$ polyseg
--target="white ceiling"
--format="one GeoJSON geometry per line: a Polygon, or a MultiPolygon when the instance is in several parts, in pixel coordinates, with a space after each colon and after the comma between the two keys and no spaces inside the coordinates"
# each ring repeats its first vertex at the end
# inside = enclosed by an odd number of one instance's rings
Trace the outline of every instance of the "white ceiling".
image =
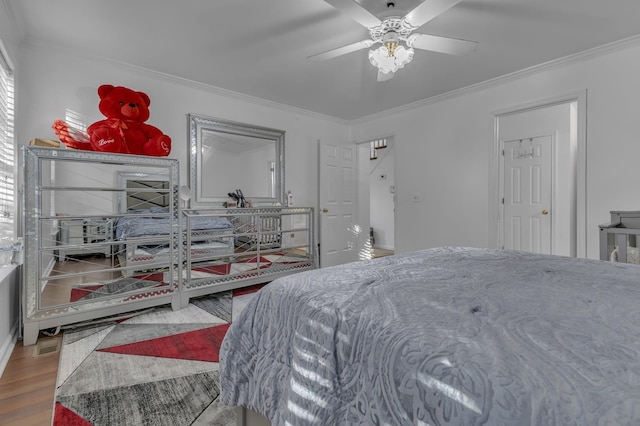
{"type": "MultiPolygon", "coordinates": [[[[17,23],[22,40],[63,46],[224,89],[348,120],[356,119],[424,99],[639,34],[640,0],[464,0],[422,27],[417,32],[476,41],[480,44],[473,54],[461,57],[416,50],[413,61],[387,82],[376,82],[377,70],[368,62],[366,49],[323,62],[311,61],[308,56],[368,38],[368,31],[343,13],[322,0],[120,0],[98,1],[76,0],[4,0],[17,23]]],[[[386,0],[359,0],[363,6],[379,17],[387,17],[386,0]]],[[[402,16],[421,0],[395,0],[397,15],[402,16]]]]}

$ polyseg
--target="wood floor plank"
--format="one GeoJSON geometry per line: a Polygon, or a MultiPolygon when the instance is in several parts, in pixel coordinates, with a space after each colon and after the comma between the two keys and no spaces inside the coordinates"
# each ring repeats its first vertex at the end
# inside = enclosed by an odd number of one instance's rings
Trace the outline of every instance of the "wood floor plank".
{"type": "MultiPolygon", "coordinates": [[[[10,425],[21,426],[47,426],[51,424],[59,358],[59,352],[55,352],[37,356],[38,345],[52,339],[61,339],[62,335],[52,337],[40,336],[37,345],[23,346],[21,340],[17,343],[11,355],[0,381],[0,426],[10,425]]],[[[56,286],[46,286],[42,295],[44,307],[68,302],[71,288],[76,282],[72,279],[67,280],[59,280],[56,286]]],[[[111,265],[111,259],[96,257],[77,262],[73,261],[57,262],[55,268],[58,273],[76,272],[80,270],[85,271],[88,265],[95,269],[104,269],[105,265],[111,265]]],[[[114,279],[113,275],[109,273],[100,277],[104,279],[114,279]]]]}
{"type": "Polygon", "coordinates": [[[53,405],[59,358],[59,351],[36,357],[37,345],[24,347],[20,340],[16,345],[6,366],[4,373],[0,379],[0,425],[41,426],[51,425],[53,410],[53,405]]]}
{"type": "Polygon", "coordinates": [[[0,421],[0,425],[7,426],[48,426],[51,424],[53,411],[52,407],[38,407],[38,409],[31,409],[26,413],[16,413],[18,412],[11,413],[5,417],[4,414],[0,421]]]}

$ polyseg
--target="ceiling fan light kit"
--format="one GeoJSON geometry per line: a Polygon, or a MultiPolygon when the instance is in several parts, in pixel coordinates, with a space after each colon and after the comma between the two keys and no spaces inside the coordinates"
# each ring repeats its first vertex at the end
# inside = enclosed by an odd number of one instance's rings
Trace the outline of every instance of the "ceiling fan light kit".
{"type": "MultiPolygon", "coordinates": [[[[365,40],[308,57],[312,59],[322,60],[332,58],[355,51],[371,47],[379,42],[381,45],[370,50],[368,55],[370,63],[378,69],[378,81],[384,81],[390,79],[396,71],[412,61],[414,54],[414,48],[459,56],[476,50],[477,42],[438,36],[416,33],[412,32],[417,29],[461,1],[462,0],[425,0],[403,17],[389,17],[381,20],[367,10],[354,0],[324,0],[328,3],[346,13],[357,22],[368,28],[371,40],[365,40]]],[[[389,2],[386,7],[393,8],[396,4],[389,2]]]]}
{"type": "Polygon", "coordinates": [[[413,59],[414,52],[413,48],[408,48],[408,49],[401,45],[397,45],[394,50],[393,55],[391,52],[386,46],[381,46],[376,49],[370,50],[368,55],[370,63],[374,66],[378,68],[378,70],[384,74],[393,73],[402,68],[413,59]]]}

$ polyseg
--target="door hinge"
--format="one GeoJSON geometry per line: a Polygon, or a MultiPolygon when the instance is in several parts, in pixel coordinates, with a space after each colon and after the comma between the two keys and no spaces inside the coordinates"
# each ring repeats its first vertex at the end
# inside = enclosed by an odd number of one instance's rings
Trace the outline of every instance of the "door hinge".
{"type": "Polygon", "coordinates": [[[505,200],[503,197],[501,201],[503,205],[504,203],[505,205],[505,200]]]}
{"type": "Polygon", "coordinates": [[[505,154],[505,150],[503,148],[502,152],[502,156],[506,155],[505,154]]]}

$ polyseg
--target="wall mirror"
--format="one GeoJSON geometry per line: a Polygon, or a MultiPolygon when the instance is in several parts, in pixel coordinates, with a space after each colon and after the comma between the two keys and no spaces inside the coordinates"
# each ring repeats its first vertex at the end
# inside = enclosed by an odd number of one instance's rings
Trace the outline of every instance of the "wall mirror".
{"type": "Polygon", "coordinates": [[[190,143],[189,165],[190,173],[191,208],[200,208],[213,207],[232,200],[227,194],[240,189],[246,199],[251,201],[255,206],[264,205],[282,205],[284,198],[284,131],[234,122],[188,113],[188,123],[190,143]]]}

